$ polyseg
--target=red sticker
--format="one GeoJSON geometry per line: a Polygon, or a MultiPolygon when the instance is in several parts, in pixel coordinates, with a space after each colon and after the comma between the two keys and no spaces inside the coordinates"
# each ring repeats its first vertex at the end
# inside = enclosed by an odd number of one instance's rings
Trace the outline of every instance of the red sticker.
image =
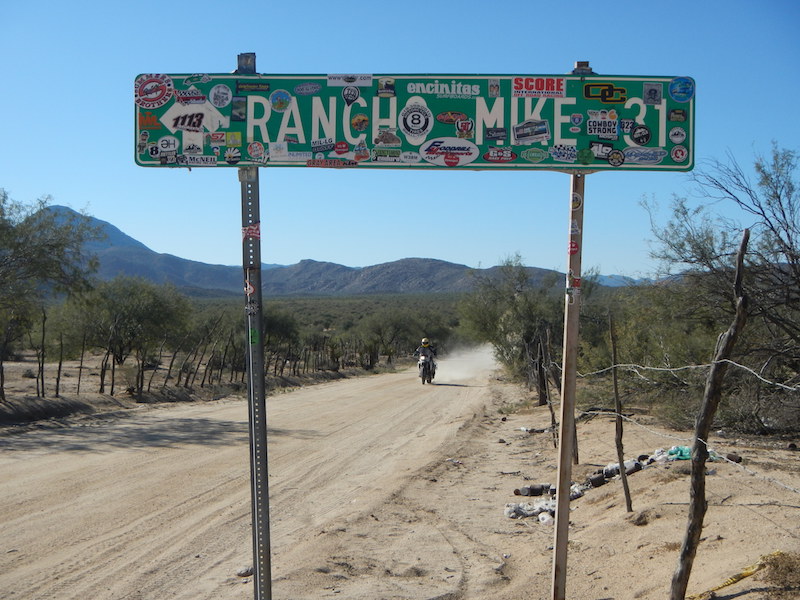
{"type": "Polygon", "coordinates": [[[158,108],[164,105],[172,98],[174,91],[174,87],[172,79],[168,75],[160,74],[143,74],[138,77],[134,84],[134,95],[135,103],[139,106],[146,109],[153,109],[158,108]]]}

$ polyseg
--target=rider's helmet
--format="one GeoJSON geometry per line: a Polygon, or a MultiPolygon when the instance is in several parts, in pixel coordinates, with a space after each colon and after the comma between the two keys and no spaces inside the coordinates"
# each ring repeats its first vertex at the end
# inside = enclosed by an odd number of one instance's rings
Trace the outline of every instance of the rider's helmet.
{"type": "Polygon", "coordinates": [[[423,347],[428,347],[429,345],[429,339],[427,338],[422,338],[421,342],[423,347]]]}

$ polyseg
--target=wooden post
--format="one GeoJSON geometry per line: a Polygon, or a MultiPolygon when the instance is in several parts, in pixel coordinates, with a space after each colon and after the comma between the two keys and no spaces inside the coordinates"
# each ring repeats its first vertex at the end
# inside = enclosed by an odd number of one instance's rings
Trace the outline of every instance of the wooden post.
{"type": "Polygon", "coordinates": [[[615,399],[615,440],[618,462],[620,466],[620,475],[623,487],[627,512],[633,512],[631,497],[624,460],[622,405],[618,387],[617,364],[616,339],[613,316],[610,312],[609,315],[609,331],[611,347],[612,377],[614,397],[615,399]]]}
{"type": "Polygon", "coordinates": [[[728,360],[733,352],[737,340],[747,321],[748,298],[743,290],[744,259],[749,241],[750,230],[745,228],[737,256],[734,284],[734,297],[736,308],[734,319],[727,330],[718,338],[713,362],[707,376],[703,398],[695,425],[695,431],[691,457],[691,464],[689,517],[680,552],[678,566],[673,576],[670,591],[670,600],[684,600],[697,549],[700,542],[707,505],[705,490],[705,465],[709,454],[707,444],[708,436],[722,396],[722,388],[728,365],[728,360]]]}
{"type": "Polygon", "coordinates": [[[566,569],[572,460],[576,441],[574,416],[580,305],[583,215],[585,174],[581,173],[572,173],[571,180],[568,257],[568,269],[566,279],[563,356],[558,467],[552,587],[552,600],[565,600],[566,590],[566,569]]]}

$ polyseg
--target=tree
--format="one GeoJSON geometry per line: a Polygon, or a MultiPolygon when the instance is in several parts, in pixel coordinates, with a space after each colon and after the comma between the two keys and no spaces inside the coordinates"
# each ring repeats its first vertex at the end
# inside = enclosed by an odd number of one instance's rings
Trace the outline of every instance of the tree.
{"type": "Polygon", "coordinates": [[[477,277],[476,290],[461,303],[460,312],[465,327],[480,341],[491,343],[499,361],[515,376],[527,382],[530,388],[536,387],[542,395],[548,375],[552,376],[548,364],[544,364],[545,358],[557,350],[547,351],[548,340],[560,344],[563,330],[563,302],[548,283],[535,287],[531,285],[529,274],[518,255],[503,262],[494,275],[477,277]]]}
{"type": "Polygon", "coordinates": [[[269,371],[269,362],[273,360],[273,374],[283,376],[286,365],[296,355],[300,340],[299,327],[296,319],[286,311],[278,309],[271,305],[265,305],[263,317],[264,353],[266,359],[265,372],[269,371]]]}
{"type": "MultiPolygon", "coordinates": [[[[791,388],[800,382],[800,202],[795,181],[799,158],[795,151],[780,148],[774,143],[769,157],[757,156],[754,162],[755,185],[732,156],[727,163],[714,161],[693,176],[704,202],[692,209],[685,198],[676,198],[673,203],[672,216],[665,227],[652,227],[658,246],[654,254],[690,293],[691,302],[684,305],[687,315],[707,315],[710,307],[728,318],[735,314],[736,306],[728,292],[737,250],[737,241],[745,228],[751,230],[751,242],[744,262],[744,272],[749,300],[748,314],[751,326],[740,341],[739,352],[762,377],[791,388]],[[742,219],[753,220],[745,227],[739,224],[742,219]],[[728,215],[741,214],[740,220],[728,215]]],[[[749,427],[762,431],[773,429],[788,416],[795,426],[800,425],[797,416],[800,400],[797,395],[751,380],[745,381],[740,374],[732,396],[739,399],[740,422],[750,421],[749,427]]]]}
{"type": "Polygon", "coordinates": [[[382,309],[368,316],[362,321],[359,328],[366,346],[371,350],[370,369],[376,363],[380,354],[387,356],[388,363],[392,364],[394,356],[404,348],[416,348],[411,341],[416,339],[418,330],[415,322],[413,313],[388,309],[382,309]]]}
{"type": "MultiPolygon", "coordinates": [[[[749,275],[756,279],[752,288],[755,314],[767,322],[775,335],[787,338],[796,346],[800,345],[800,200],[794,179],[798,164],[797,152],[779,148],[774,143],[771,158],[757,157],[754,164],[758,184],[755,188],[733,158],[729,165],[715,163],[715,172],[701,172],[696,178],[706,196],[712,200],[731,203],[756,220],[753,226],[756,244],[749,254],[749,275]]],[[[726,248],[726,265],[730,271],[730,258],[735,255],[730,246],[737,240],[728,233],[729,242],[726,248]]]]}
{"type": "Polygon", "coordinates": [[[136,361],[135,381],[129,386],[140,395],[144,384],[144,369],[157,359],[155,349],[159,347],[165,338],[175,343],[186,330],[188,317],[191,313],[189,302],[170,285],[157,285],[141,279],[126,277],[118,277],[113,280],[100,283],[90,292],[72,303],[75,324],[84,332],[90,345],[105,350],[105,355],[101,369],[101,394],[105,391],[105,377],[108,370],[112,371],[111,391],[113,395],[115,368],[124,364],[127,358],[132,354],[136,361]]]}
{"type": "Polygon", "coordinates": [[[71,211],[67,213],[48,208],[50,197],[40,198],[33,206],[27,207],[11,199],[5,190],[0,189],[0,399],[5,399],[3,384],[3,361],[9,354],[14,343],[30,328],[32,316],[41,311],[45,289],[72,295],[87,290],[90,286],[90,276],[98,266],[95,258],[83,256],[84,243],[99,236],[97,230],[91,227],[88,218],[71,211]]]}

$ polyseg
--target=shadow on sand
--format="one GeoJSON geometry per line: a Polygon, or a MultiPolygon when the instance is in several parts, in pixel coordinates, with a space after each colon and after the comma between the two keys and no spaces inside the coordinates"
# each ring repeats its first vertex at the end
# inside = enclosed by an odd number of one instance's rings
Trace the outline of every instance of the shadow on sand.
{"type": "MultiPolygon", "coordinates": [[[[201,418],[182,418],[166,420],[160,415],[117,415],[113,418],[103,419],[93,418],[85,421],[59,426],[51,422],[49,426],[18,433],[7,430],[0,435],[0,452],[6,453],[38,451],[81,452],[107,452],[122,448],[134,449],[159,448],[188,445],[217,447],[241,444],[245,446],[249,444],[249,427],[247,422],[201,418]]],[[[319,433],[315,431],[269,428],[268,436],[273,439],[280,437],[294,437],[302,439],[314,439],[319,433]]]]}

